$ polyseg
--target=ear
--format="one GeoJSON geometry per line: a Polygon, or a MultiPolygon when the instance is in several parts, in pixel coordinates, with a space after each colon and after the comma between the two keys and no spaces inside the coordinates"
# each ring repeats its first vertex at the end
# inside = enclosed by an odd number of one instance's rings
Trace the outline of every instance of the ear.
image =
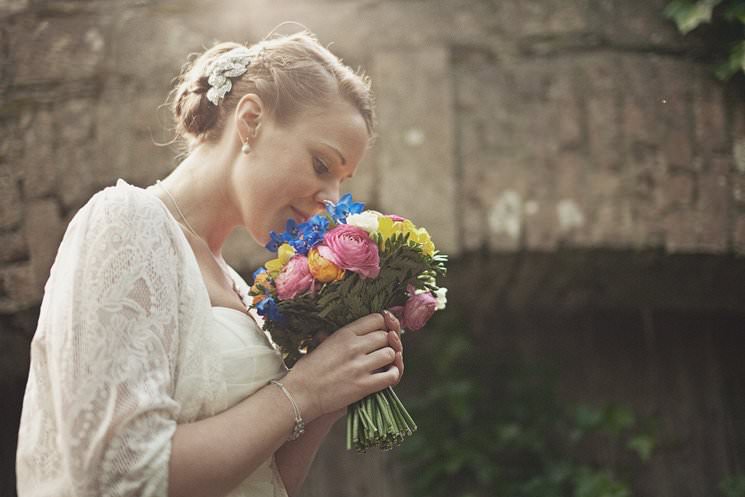
{"type": "Polygon", "coordinates": [[[247,141],[252,142],[256,137],[262,121],[264,117],[264,107],[261,98],[257,95],[252,93],[248,93],[241,98],[236,107],[234,115],[235,123],[236,128],[240,136],[238,137],[240,141],[247,141]]]}

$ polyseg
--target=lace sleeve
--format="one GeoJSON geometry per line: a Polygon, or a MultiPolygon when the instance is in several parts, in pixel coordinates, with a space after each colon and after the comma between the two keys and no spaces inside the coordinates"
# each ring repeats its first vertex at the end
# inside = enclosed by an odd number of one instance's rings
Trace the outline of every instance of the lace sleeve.
{"type": "Polygon", "coordinates": [[[49,308],[42,312],[50,323],[47,329],[48,376],[54,401],[58,441],[64,473],[72,484],[75,496],[167,496],[168,464],[179,404],[173,399],[175,367],[179,343],[179,302],[180,268],[175,239],[156,200],[144,194],[123,193],[112,188],[97,194],[76,217],[60,249],[46,293],[51,295],[49,308]]]}

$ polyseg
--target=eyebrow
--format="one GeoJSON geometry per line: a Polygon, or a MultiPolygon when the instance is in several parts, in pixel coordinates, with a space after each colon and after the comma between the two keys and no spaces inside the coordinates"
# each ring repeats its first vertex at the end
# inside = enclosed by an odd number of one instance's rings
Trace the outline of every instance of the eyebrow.
{"type": "Polygon", "coordinates": [[[342,165],[346,165],[346,160],[339,150],[327,143],[322,143],[326,146],[334,151],[339,156],[342,165]]]}

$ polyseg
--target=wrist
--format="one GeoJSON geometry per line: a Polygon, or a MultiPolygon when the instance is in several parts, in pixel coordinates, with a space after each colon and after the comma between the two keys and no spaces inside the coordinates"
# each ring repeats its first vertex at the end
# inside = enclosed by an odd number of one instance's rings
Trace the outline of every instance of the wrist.
{"type": "Polygon", "coordinates": [[[305,433],[305,423],[298,405],[291,393],[287,389],[283,383],[277,380],[272,380],[269,382],[279,388],[291,405],[294,422],[293,428],[288,440],[293,441],[297,439],[305,433]]]}
{"type": "Polygon", "coordinates": [[[280,380],[284,385],[291,395],[300,411],[302,417],[306,424],[314,420],[323,414],[316,397],[307,386],[305,381],[301,378],[295,372],[291,370],[285,377],[280,380]]]}

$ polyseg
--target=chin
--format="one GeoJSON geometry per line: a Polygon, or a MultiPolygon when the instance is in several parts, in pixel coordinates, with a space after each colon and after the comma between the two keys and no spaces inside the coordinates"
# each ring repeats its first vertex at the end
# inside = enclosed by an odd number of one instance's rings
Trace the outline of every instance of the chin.
{"type": "Polygon", "coordinates": [[[263,247],[267,244],[270,240],[269,232],[265,230],[256,230],[246,227],[247,232],[256,243],[263,247]]]}

